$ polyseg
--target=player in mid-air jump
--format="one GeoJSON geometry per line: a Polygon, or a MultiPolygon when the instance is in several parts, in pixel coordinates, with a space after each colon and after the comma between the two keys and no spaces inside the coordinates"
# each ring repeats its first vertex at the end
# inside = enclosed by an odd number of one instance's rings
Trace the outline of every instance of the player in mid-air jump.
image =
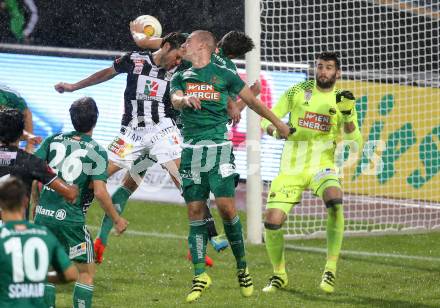
{"type": "MultiPolygon", "coordinates": [[[[211,57],[212,62],[225,67],[238,74],[236,65],[231,60],[243,56],[254,48],[254,44],[251,38],[243,32],[237,31],[230,31],[222,37],[211,57]]],[[[130,29],[134,40],[137,45],[142,48],[153,49],[157,49],[162,42],[163,38],[149,37],[143,33],[143,24],[135,21],[130,22],[130,29]]],[[[205,220],[207,221],[208,235],[210,242],[217,251],[219,251],[227,247],[227,241],[223,239],[222,235],[218,236],[214,221],[208,207],[206,207],[205,216],[205,220]]],[[[228,98],[228,113],[234,124],[240,122],[240,113],[247,105],[240,99],[236,102],[236,97],[232,96],[228,98]]],[[[259,95],[260,91],[260,84],[257,80],[250,88],[255,96],[259,95]]],[[[186,61],[182,61],[178,71],[184,70],[192,66],[191,62],[186,61]]],[[[180,115],[176,118],[180,124],[180,115]]],[[[207,255],[207,264],[209,264],[209,258],[207,255]]],[[[190,260],[192,255],[187,253],[190,260]]]]}
{"type": "MultiPolygon", "coordinates": [[[[109,177],[121,169],[128,170],[122,184],[112,195],[112,200],[120,214],[122,213],[129,197],[136,189],[146,171],[157,162],[169,172],[176,185],[180,186],[180,181],[177,169],[180,163],[181,144],[181,136],[175,122],[175,114],[169,98],[169,82],[181,61],[181,44],[186,40],[186,36],[177,32],[173,32],[164,37],[159,50],[153,53],[148,51],[136,52],[130,52],[115,60],[112,66],[95,73],[85,79],[73,84],[62,82],[54,86],[59,93],[76,91],[83,88],[104,82],[122,73],[127,73],[127,80],[124,95],[124,112],[121,123],[120,133],[108,147],[110,163],[108,169],[109,177]]],[[[101,263],[112,225],[111,218],[104,216],[100,231],[94,245],[97,263],[101,263]]]]}
{"type": "Polygon", "coordinates": [[[171,82],[172,102],[175,108],[182,111],[183,134],[184,140],[181,165],[179,169],[182,179],[183,196],[188,207],[188,214],[190,227],[188,241],[191,253],[195,276],[192,282],[192,288],[186,299],[188,303],[197,300],[201,295],[211,284],[211,280],[205,271],[205,264],[204,260],[208,238],[208,232],[204,214],[205,203],[211,191],[214,195],[218,209],[223,220],[225,232],[237,263],[237,276],[241,293],[245,297],[251,296],[253,292],[252,280],[247,267],[241,223],[236,211],[234,199],[236,185],[238,181],[238,175],[235,171],[234,156],[232,152],[232,145],[227,136],[227,129],[226,125],[229,120],[227,109],[228,98],[233,95],[239,95],[244,102],[259,114],[273,122],[282,137],[286,138],[290,132],[289,127],[281,121],[256,98],[236,73],[223,66],[211,62],[211,57],[216,48],[215,39],[211,32],[199,30],[192,33],[184,44],[185,52],[184,58],[192,63],[192,67],[188,69],[175,74],[171,82]]]}

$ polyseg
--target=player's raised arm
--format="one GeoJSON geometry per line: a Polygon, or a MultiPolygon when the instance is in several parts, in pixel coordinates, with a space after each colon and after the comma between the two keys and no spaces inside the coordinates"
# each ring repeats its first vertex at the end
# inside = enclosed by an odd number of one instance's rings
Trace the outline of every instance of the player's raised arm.
{"type": "Polygon", "coordinates": [[[143,26],[139,21],[135,20],[130,22],[130,31],[133,39],[136,45],[141,48],[146,49],[159,49],[161,46],[163,39],[159,37],[151,37],[144,34],[143,30],[143,26]]]}
{"type": "Polygon", "coordinates": [[[69,92],[73,92],[80,89],[101,83],[111,79],[118,74],[113,66],[104,69],[99,71],[82,80],[72,84],[70,83],[60,82],[54,86],[55,90],[60,93],[69,92]]]}
{"type": "Polygon", "coordinates": [[[115,226],[117,233],[122,233],[126,230],[128,223],[126,220],[119,215],[114,207],[110,196],[107,190],[105,182],[100,180],[93,180],[94,194],[98,200],[100,205],[106,214],[108,216],[111,218],[115,226]]]}
{"type": "Polygon", "coordinates": [[[289,126],[284,123],[270,110],[263,104],[262,104],[260,100],[255,97],[248,86],[244,86],[242,90],[239,93],[240,98],[254,111],[258,114],[271,122],[275,126],[281,138],[287,138],[291,132],[289,126]]]}

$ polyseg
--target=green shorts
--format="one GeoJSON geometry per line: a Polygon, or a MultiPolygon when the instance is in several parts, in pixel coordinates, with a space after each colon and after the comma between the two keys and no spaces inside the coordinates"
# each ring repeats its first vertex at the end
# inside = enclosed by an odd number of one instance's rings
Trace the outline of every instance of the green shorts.
{"type": "Polygon", "coordinates": [[[232,144],[228,142],[217,146],[212,145],[206,146],[185,147],[182,152],[181,161],[179,171],[182,178],[182,184],[183,196],[186,203],[197,201],[204,201],[208,198],[211,191],[216,198],[225,197],[233,198],[235,195],[235,187],[238,185],[239,175],[236,171],[234,160],[235,160],[232,150],[232,144]]]}
{"type": "Polygon", "coordinates": [[[41,221],[36,220],[35,223],[38,224],[43,225],[49,229],[56,237],[58,239],[71,260],[80,263],[94,263],[94,254],[93,245],[90,234],[86,226],[87,225],[72,225],[54,224],[48,223],[41,221]]]}
{"type": "Polygon", "coordinates": [[[312,174],[306,172],[299,174],[293,175],[279,174],[272,182],[268,195],[266,209],[275,208],[280,209],[287,214],[290,212],[293,206],[301,201],[302,194],[305,189],[310,188],[315,195],[322,198],[326,188],[331,187],[336,187],[341,188],[340,179],[333,168],[325,168],[320,171],[312,175],[312,174]]]}

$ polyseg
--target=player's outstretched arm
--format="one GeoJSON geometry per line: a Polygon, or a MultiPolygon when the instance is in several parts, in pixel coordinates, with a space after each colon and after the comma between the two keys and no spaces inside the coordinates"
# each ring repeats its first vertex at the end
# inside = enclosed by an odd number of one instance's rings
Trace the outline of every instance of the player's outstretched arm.
{"type": "MultiPolygon", "coordinates": [[[[257,79],[250,87],[250,89],[254,96],[256,97],[260,94],[261,90],[261,82],[258,80],[257,79]]],[[[238,108],[240,111],[240,112],[247,106],[245,102],[240,99],[236,102],[238,108]]]]}
{"type": "Polygon", "coordinates": [[[150,37],[144,34],[142,28],[143,30],[143,25],[135,21],[131,21],[130,24],[130,31],[133,39],[136,45],[141,48],[146,49],[160,49],[161,44],[163,40],[162,38],[154,37],[150,37]]]}
{"type": "Polygon", "coordinates": [[[111,79],[118,74],[113,66],[104,69],[99,71],[93,74],[82,80],[72,84],[63,82],[58,83],[54,87],[57,92],[62,93],[67,92],[71,92],[87,87],[101,83],[111,79]]]}
{"type": "Polygon", "coordinates": [[[116,230],[118,234],[122,233],[126,230],[128,223],[124,218],[120,216],[113,205],[111,198],[107,190],[105,181],[99,180],[94,180],[93,182],[94,194],[103,210],[104,210],[105,214],[111,218],[114,224],[116,230]]]}
{"type": "Polygon", "coordinates": [[[261,116],[268,120],[274,125],[278,132],[281,138],[286,138],[290,135],[290,130],[289,126],[284,123],[270,110],[258,99],[254,96],[248,86],[244,86],[242,90],[240,91],[239,95],[242,100],[254,111],[261,116]]]}

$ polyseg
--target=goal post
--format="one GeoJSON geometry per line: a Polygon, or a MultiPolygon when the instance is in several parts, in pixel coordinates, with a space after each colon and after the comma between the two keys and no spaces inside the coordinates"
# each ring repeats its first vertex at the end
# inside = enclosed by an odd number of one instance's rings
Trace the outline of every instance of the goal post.
{"type": "MultiPolygon", "coordinates": [[[[262,229],[261,225],[262,213],[262,185],[260,169],[260,141],[261,137],[260,128],[260,116],[247,107],[247,132],[246,136],[247,162],[246,202],[247,222],[247,239],[250,243],[257,244],[262,243],[262,229]]],[[[252,39],[255,45],[254,49],[246,55],[246,71],[248,84],[260,79],[259,78],[260,74],[260,19],[257,17],[260,16],[260,0],[245,0],[245,31],[252,39]]]]}
{"type": "MultiPolygon", "coordinates": [[[[316,54],[323,51],[333,51],[339,54],[342,62],[342,77],[337,86],[355,93],[359,124],[364,140],[363,152],[360,159],[350,163],[346,162],[341,169],[344,194],[345,234],[380,234],[440,230],[440,124],[439,31],[440,27],[439,6],[433,2],[386,0],[361,0],[337,2],[322,0],[304,1],[282,0],[247,0],[246,5],[246,30],[248,34],[257,35],[256,30],[261,28],[261,36],[251,36],[260,45],[260,62],[256,61],[258,51],[248,54],[246,66],[249,81],[255,80],[258,75],[256,69],[262,66],[262,75],[277,76],[269,80],[266,86],[272,89],[271,103],[275,104],[281,88],[285,90],[295,83],[283,84],[283,80],[303,80],[314,77],[313,69],[316,54]]],[[[255,198],[261,196],[260,201],[265,199],[267,191],[259,192],[263,183],[269,183],[278,174],[279,158],[284,144],[267,136],[258,137],[256,120],[248,110],[247,135],[248,140],[261,140],[261,157],[255,158],[256,151],[247,151],[248,169],[261,158],[261,180],[257,183],[258,174],[247,175],[248,241],[257,243],[262,231],[262,213],[253,211],[262,206],[255,198]]],[[[301,203],[293,209],[285,225],[287,237],[318,237],[326,235],[326,210],[323,202],[306,190],[301,203]]]]}

